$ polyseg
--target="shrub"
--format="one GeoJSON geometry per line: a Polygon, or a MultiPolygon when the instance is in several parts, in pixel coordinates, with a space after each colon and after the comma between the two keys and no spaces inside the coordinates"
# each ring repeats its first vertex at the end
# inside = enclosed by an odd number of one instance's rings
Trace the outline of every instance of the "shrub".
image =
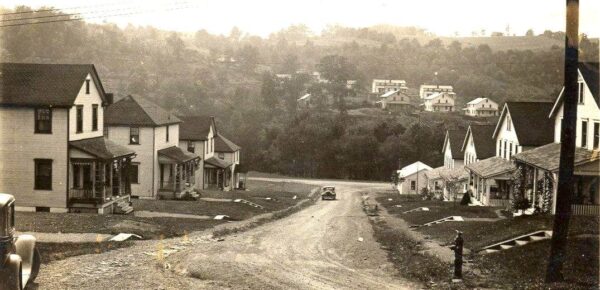
{"type": "Polygon", "coordinates": [[[461,205],[467,205],[471,203],[471,194],[472,194],[471,190],[468,190],[463,196],[460,202],[461,205]]]}

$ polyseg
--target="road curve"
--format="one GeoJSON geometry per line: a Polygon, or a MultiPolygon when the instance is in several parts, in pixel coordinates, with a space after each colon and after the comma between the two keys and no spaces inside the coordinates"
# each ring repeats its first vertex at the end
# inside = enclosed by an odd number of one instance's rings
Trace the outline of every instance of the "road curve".
{"type": "Polygon", "coordinates": [[[143,241],[132,247],[95,255],[78,256],[54,262],[43,266],[36,284],[29,289],[413,289],[422,287],[399,278],[391,263],[387,262],[387,254],[374,239],[372,229],[367,217],[361,209],[362,193],[377,189],[389,189],[389,184],[375,183],[280,179],[268,179],[272,181],[303,182],[317,185],[330,184],[337,186],[338,201],[319,201],[314,205],[290,216],[238,234],[225,237],[224,241],[217,242],[210,238],[210,232],[200,232],[191,234],[188,239],[173,239],[161,241],[143,241]],[[178,251],[164,259],[157,259],[156,250],[174,248],[178,251]]]}

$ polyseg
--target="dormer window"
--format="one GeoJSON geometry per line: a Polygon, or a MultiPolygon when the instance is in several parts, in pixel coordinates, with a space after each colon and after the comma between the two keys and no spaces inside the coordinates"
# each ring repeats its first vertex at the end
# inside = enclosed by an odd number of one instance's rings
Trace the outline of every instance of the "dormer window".
{"type": "Polygon", "coordinates": [[[90,94],[90,79],[86,79],[86,94],[90,94]]]}

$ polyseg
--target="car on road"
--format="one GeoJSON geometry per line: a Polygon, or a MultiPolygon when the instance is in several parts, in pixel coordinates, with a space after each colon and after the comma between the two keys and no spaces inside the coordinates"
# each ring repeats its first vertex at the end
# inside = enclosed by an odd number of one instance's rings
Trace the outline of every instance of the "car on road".
{"type": "Polygon", "coordinates": [[[22,290],[28,283],[32,283],[35,279],[39,271],[41,262],[40,254],[36,246],[36,238],[30,235],[24,235],[16,236],[15,227],[15,198],[9,194],[0,193],[0,289],[5,290],[22,290]]]}
{"type": "Polygon", "coordinates": [[[336,198],[335,186],[323,186],[321,190],[321,196],[322,200],[335,200],[336,198]]]}

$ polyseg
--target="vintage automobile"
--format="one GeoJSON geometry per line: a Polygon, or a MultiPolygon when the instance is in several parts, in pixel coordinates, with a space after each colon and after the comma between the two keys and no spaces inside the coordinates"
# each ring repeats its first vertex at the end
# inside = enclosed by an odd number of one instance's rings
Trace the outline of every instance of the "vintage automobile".
{"type": "Polygon", "coordinates": [[[21,235],[17,237],[15,231],[15,207],[14,205],[15,199],[12,195],[0,193],[0,289],[5,290],[22,290],[28,283],[32,283],[35,279],[40,269],[41,259],[38,249],[36,247],[36,238],[30,235],[21,235]]]}
{"type": "Polygon", "coordinates": [[[325,199],[331,200],[335,200],[336,198],[335,186],[323,186],[321,190],[321,196],[322,200],[327,200],[325,199]]]}

